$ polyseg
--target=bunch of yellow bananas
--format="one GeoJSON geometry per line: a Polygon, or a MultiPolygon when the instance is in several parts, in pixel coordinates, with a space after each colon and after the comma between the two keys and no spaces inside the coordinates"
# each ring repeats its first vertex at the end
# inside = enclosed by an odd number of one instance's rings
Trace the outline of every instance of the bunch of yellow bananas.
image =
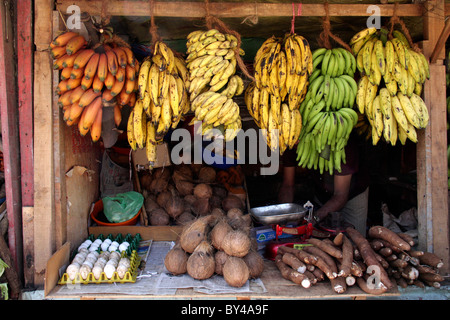
{"type": "Polygon", "coordinates": [[[54,69],[61,70],[60,76],[61,80],[56,89],[59,96],[58,103],[64,111],[63,119],[69,126],[78,123],[80,134],[84,136],[90,131],[93,142],[98,141],[101,135],[101,120],[103,103],[107,102],[114,106],[115,121],[117,126],[121,123],[121,108],[125,105],[133,106],[135,102],[136,80],[139,65],[130,48],[111,42],[98,46],[95,50],[86,47],[87,42],[83,36],[73,31],[66,31],[55,38],[50,45],[50,52],[54,61],[54,69]]]}
{"type": "Polygon", "coordinates": [[[248,111],[262,131],[265,136],[268,146],[274,151],[278,146],[281,155],[287,148],[291,149],[296,143],[302,127],[302,119],[298,109],[305,97],[308,85],[308,76],[313,72],[312,55],[308,41],[300,35],[294,34],[286,34],[283,39],[273,36],[265,41],[256,53],[254,65],[255,69],[255,81],[248,86],[245,96],[245,100],[248,111]]]}
{"type": "Polygon", "coordinates": [[[393,96],[386,87],[382,88],[377,92],[368,88],[364,91],[364,87],[370,86],[370,82],[365,75],[361,80],[360,87],[357,98],[357,103],[366,105],[364,112],[371,126],[372,141],[375,146],[382,137],[387,142],[395,146],[397,139],[403,144],[409,139],[414,142],[417,142],[417,134],[416,129],[421,129],[427,127],[429,120],[429,116],[427,108],[424,102],[420,96],[413,92],[410,97],[399,91],[393,96]]]}
{"type": "Polygon", "coordinates": [[[302,119],[298,108],[291,110],[287,103],[281,102],[281,97],[278,95],[272,95],[266,89],[259,90],[256,86],[256,82],[251,82],[247,87],[245,93],[245,102],[250,114],[261,129],[267,144],[272,151],[279,149],[281,155],[288,148],[293,148],[302,129],[302,119]]]}
{"type": "Polygon", "coordinates": [[[372,141],[374,145],[383,137],[386,142],[395,145],[398,138],[403,145],[408,137],[413,142],[417,141],[416,129],[426,128],[428,121],[428,111],[420,96],[423,84],[430,76],[428,62],[424,55],[413,50],[403,33],[394,29],[392,39],[387,39],[387,30],[382,28],[379,32],[374,28],[369,28],[361,31],[354,36],[350,42],[357,62],[357,67],[362,76],[358,84],[356,102],[360,113],[365,114],[372,127],[372,141]]]}
{"type": "MultiPolygon", "coordinates": [[[[191,109],[194,113],[194,117],[191,123],[198,121],[202,121],[202,135],[206,135],[212,128],[218,128],[223,134],[225,141],[231,141],[242,127],[239,106],[234,102],[232,98],[243,93],[244,89],[244,84],[242,78],[236,74],[236,49],[238,44],[238,40],[234,35],[221,33],[216,29],[211,29],[206,31],[198,30],[191,32],[187,38],[187,56],[186,61],[189,72],[189,90],[191,105],[191,109]]],[[[244,53],[241,49],[239,54],[243,55],[244,53]]]]}
{"type": "Polygon", "coordinates": [[[133,110],[128,121],[127,128],[127,134],[129,143],[133,150],[146,147],[147,157],[151,165],[156,159],[156,145],[160,143],[170,128],[176,128],[182,117],[189,111],[190,107],[186,85],[186,81],[188,81],[188,72],[184,60],[176,56],[172,50],[162,41],[155,42],[154,54],[150,57],[145,58],[140,67],[137,80],[137,99],[133,110]]]}
{"type": "Polygon", "coordinates": [[[351,132],[357,122],[358,114],[352,109],[354,104],[357,92],[357,84],[353,77],[356,70],[356,60],[350,52],[342,48],[318,48],[312,53],[313,61],[313,71],[309,79],[310,83],[305,98],[301,104],[299,110],[303,119],[304,127],[300,135],[297,150],[298,165],[310,169],[314,168],[322,173],[327,170],[331,175],[334,170],[341,171],[341,163],[345,162],[345,147],[351,132]]]}

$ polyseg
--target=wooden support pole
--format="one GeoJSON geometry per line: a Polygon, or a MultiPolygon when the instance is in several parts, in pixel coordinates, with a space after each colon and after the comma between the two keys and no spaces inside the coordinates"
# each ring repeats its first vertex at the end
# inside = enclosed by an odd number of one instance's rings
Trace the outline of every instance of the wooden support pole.
{"type": "Polygon", "coordinates": [[[54,172],[53,149],[53,116],[52,103],[53,99],[52,84],[53,71],[51,58],[47,50],[49,44],[52,39],[53,0],[35,0],[35,40],[36,50],[34,54],[34,169],[34,216],[33,220],[34,228],[34,252],[35,286],[38,287],[44,284],[44,276],[47,262],[55,250],[55,232],[54,215],[55,210],[54,201],[54,172]]]}
{"type": "Polygon", "coordinates": [[[2,135],[5,182],[5,188],[8,220],[9,224],[8,233],[8,243],[15,269],[22,270],[22,239],[21,202],[20,161],[19,142],[18,117],[16,78],[16,64],[14,48],[14,41],[15,43],[13,28],[15,8],[14,2],[8,1],[3,1],[0,7],[0,108],[2,135]]]}
{"type": "Polygon", "coordinates": [[[24,0],[17,3],[17,11],[20,12],[20,19],[17,19],[17,72],[19,123],[19,131],[21,163],[21,184],[23,240],[23,254],[25,262],[23,267],[24,271],[24,287],[34,287],[34,272],[31,265],[26,261],[33,256],[34,248],[33,241],[28,241],[28,236],[27,232],[31,229],[29,223],[33,223],[28,214],[32,208],[34,195],[33,150],[33,28],[32,24],[33,20],[33,6],[31,0],[24,0]]]}
{"type": "MultiPolygon", "coordinates": [[[[430,121],[427,128],[418,132],[417,157],[418,210],[419,230],[419,243],[420,249],[433,252],[442,258],[445,264],[443,272],[449,273],[449,220],[448,207],[447,164],[446,152],[447,148],[446,111],[446,71],[443,62],[445,56],[444,47],[440,52],[436,52],[436,62],[430,65],[430,78],[424,85],[424,99],[430,114],[430,121]]],[[[424,26],[424,35],[423,50],[426,57],[430,57],[437,43],[445,24],[444,0],[430,0],[425,3],[424,26]]]]}

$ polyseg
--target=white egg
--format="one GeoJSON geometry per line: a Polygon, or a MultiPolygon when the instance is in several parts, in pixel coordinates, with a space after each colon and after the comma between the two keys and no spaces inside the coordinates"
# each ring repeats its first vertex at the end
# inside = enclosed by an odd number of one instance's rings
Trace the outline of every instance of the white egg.
{"type": "Polygon", "coordinates": [[[82,247],[82,248],[78,250],[78,254],[79,253],[87,255],[89,252],[87,248],[88,247],[82,247]]]}
{"type": "Polygon", "coordinates": [[[98,246],[94,245],[92,245],[89,247],[89,251],[92,252],[98,250],[98,246]]]}
{"type": "Polygon", "coordinates": [[[127,267],[128,268],[129,268],[131,264],[129,259],[125,257],[123,259],[122,257],[119,261],[118,265],[123,265],[127,267]]]}
{"type": "Polygon", "coordinates": [[[104,241],[101,245],[101,250],[103,251],[107,251],[110,245],[108,244],[110,243],[106,243],[104,241]]]}
{"type": "Polygon", "coordinates": [[[126,246],[122,244],[121,244],[118,249],[120,253],[121,252],[122,252],[127,250],[127,246],[126,246]]]}
{"type": "Polygon", "coordinates": [[[103,242],[101,239],[97,239],[93,242],[99,245],[103,242]]]}
{"type": "Polygon", "coordinates": [[[101,275],[101,274],[103,271],[103,266],[99,265],[96,264],[92,269],[92,271],[93,275],[96,280],[100,279],[101,275]]]}
{"type": "Polygon", "coordinates": [[[110,259],[114,258],[118,260],[120,260],[121,255],[120,254],[119,252],[115,251],[113,252],[111,252],[110,257],[110,259]]]}
{"type": "Polygon", "coordinates": [[[85,280],[89,277],[88,276],[92,269],[92,265],[90,266],[87,264],[83,264],[80,268],[79,272],[83,280],[85,280]]]}
{"type": "Polygon", "coordinates": [[[104,251],[100,253],[99,258],[103,258],[107,260],[109,259],[111,253],[108,251],[104,251]]]}
{"type": "Polygon", "coordinates": [[[125,275],[128,270],[128,268],[124,265],[119,265],[116,270],[120,279],[123,279],[125,275]]]}
{"type": "Polygon", "coordinates": [[[78,273],[80,268],[80,264],[76,263],[77,262],[72,262],[72,264],[71,264],[67,267],[66,272],[67,273],[70,280],[73,281],[76,277],[77,273],[78,273]]]}
{"type": "Polygon", "coordinates": [[[94,263],[93,263],[89,261],[85,260],[82,265],[82,266],[85,265],[90,266],[88,267],[92,268],[94,263]]]}
{"type": "Polygon", "coordinates": [[[88,246],[92,244],[92,241],[89,239],[86,240],[82,243],[85,244],[88,246]]]}
{"type": "Polygon", "coordinates": [[[108,249],[109,252],[113,252],[117,250],[119,248],[116,246],[111,244],[108,249]]]}
{"type": "Polygon", "coordinates": [[[104,240],[103,243],[106,243],[111,244],[112,242],[112,240],[108,238],[104,240]]]}
{"type": "Polygon", "coordinates": [[[110,279],[112,278],[115,271],[116,271],[116,267],[112,264],[107,264],[104,269],[103,271],[104,271],[107,278],[110,279]]]}
{"type": "Polygon", "coordinates": [[[114,245],[118,247],[119,245],[120,244],[116,241],[114,241],[110,244],[113,245],[114,245]]]}

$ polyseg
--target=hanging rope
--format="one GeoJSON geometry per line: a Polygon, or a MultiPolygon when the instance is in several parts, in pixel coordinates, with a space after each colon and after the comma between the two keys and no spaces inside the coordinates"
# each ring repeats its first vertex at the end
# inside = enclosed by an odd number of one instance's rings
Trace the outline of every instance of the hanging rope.
{"type": "Polygon", "coordinates": [[[150,0],[150,27],[149,32],[151,36],[151,50],[153,51],[154,46],[157,41],[161,41],[162,39],[159,35],[157,29],[158,31],[158,28],[155,23],[154,20],[154,15],[155,9],[154,11],[155,5],[154,0],[150,0]]]}
{"type": "Polygon", "coordinates": [[[394,9],[393,16],[391,17],[389,22],[390,26],[390,30],[388,36],[389,40],[393,38],[393,33],[395,24],[399,24],[401,27],[402,31],[411,47],[414,51],[420,53],[422,52],[419,46],[415,43],[413,41],[408,29],[405,24],[400,18],[397,13],[398,9],[398,4],[397,1],[394,5],[394,9]]]}
{"type": "Polygon", "coordinates": [[[245,76],[253,81],[255,81],[254,77],[249,73],[240,55],[241,38],[239,33],[231,29],[222,21],[216,17],[210,14],[209,0],[205,0],[205,10],[206,14],[205,15],[206,27],[209,29],[216,29],[223,33],[230,34],[236,37],[237,41],[237,45],[234,49],[235,54],[237,63],[245,76]]]}
{"type": "Polygon", "coordinates": [[[322,26],[323,30],[319,36],[319,44],[323,47],[330,49],[332,48],[329,37],[330,38],[331,38],[345,49],[351,52],[352,52],[350,46],[346,43],[339,37],[335,35],[331,32],[331,25],[329,17],[329,11],[328,2],[324,2],[324,7],[326,14],[326,16],[322,18],[322,26]]]}
{"type": "Polygon", "coordinates": [[[297,15],[295,12],[295,5],[296,4],[292,3],[292,11],[293,13],[291,23],[291,28],[290,33],[293,34],[295,33],[295,16],[301,16],[302,14],[302,3],[299,3],[297,11],[297,15]]]}

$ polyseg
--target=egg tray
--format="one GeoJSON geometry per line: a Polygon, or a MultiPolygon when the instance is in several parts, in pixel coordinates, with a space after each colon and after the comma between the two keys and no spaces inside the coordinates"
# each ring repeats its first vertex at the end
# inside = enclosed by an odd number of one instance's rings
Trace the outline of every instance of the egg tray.
{"type": "MultiPolygon", "coordinates": [[[[93,243],[96,239],[99,239],[103,241],[108,238],[113,241],[117,241],[119,243],[126,242],[130,243],[130,245],[125,252],[126,252],[129,257],[135,249],[136,251],[139,245],[139,244],[142,239],[140,234],[138,232],[134,237],[129,233],[124,236],[120,233],[115,237],[112,234],[108,234],[106,237],[102,234],[100,234],[96,237],[92,234],[88,236],[86,240],[90,239],[93,243]]],[[[79,251],[76,248],[72,253],[71,257],[71,261],[79,251]]],[[[96,251],[99,253],[101,252],[100,248],[96,251]]]]}
{"type": "MultiPolygon", "coordinates": [[[[110,279],[107,278],[105,273],[102,272],[99,279],[96,279],[91,271],[86,278],[84,280],[78,272],[74,280],[70,280],[68,274],[64,273],[58,282],[59,285],[74,284],[93,284],[110,283],[108,284],[117,283],[132,283],[136,282],[139,264],[141,259],[138,255],[136,250],[133,250],[130,259],[130,267],[122,279],[119,277],[117,271],[115,271],[110,279]]],[[[127,256],[124,251],[121,255],[122,258],[127,256]]]]}

